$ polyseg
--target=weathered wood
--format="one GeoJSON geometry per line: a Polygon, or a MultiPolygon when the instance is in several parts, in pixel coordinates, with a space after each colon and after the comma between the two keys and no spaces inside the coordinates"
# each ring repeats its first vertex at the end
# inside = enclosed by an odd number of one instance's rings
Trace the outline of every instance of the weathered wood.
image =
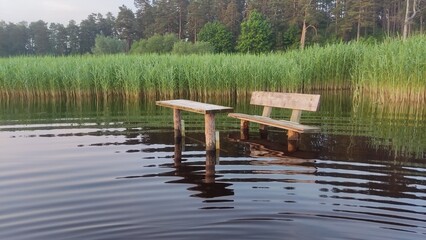
{"type": "Polygon", "coordinates": [[[263,106],[283,108],[303,110],[310,111],[317,111],[319,105],[320,95],[308,94],[289,93],[269,92],[253,92],[250,103],[254,105],[259,105],[263,106]]]}
{"type": "Polygon", "coordinates": [[[301,116],[302,112],[301,110],[294,110],[293,109],[292,114],[290,118],[290,121],[293,122],[300,123],[301,116]]]}
{"type": "Polygon", "coordinates": [[[266,106],[265,106],[263,110],[262,116],[266,117],[270,117],[272,111],[272,107],[266,106]]]}
{"type": "Polygon", "coordinates": [[[287,136],[288,142],[287,146],[288,148],[288,152],[293,152],[297,151],[298,147],[298,143],[300,138],[300,134],[296,132],[292,131],[288,131],[287,136]]]}
{"type": "Polygon", "coordinates": [[[215,129],[215,114],[213,113],[206,113],[205,116],[205,132],[206,146],[206,150],[209,151],[215,150],[216,146],[215,129]]]}
{"type": "MultiPolygon", "coordinates": [[[[299,136],[300,138],[299,133],[294,131],[288,130],[287,136],[288,138],[288,151],[291,152],[295,152],[298,148],[299,136]]],[[[300,110],[293,110],[290,119],[291,122],[301,123],[300,122],[302,111],[300,110]]]]}
{"type": "Polygon", "coordinates": [[[181,111],[178,109],[173,109],[173,113],[174,131],[174,135],[175,139],[183,137],[182,136],[182,132],[181,115],[181,111]]]}
{"type": "Polygon", "coordinates": [[[214,150],[216,145],[215,132],[215,113],[226,112],[231,112],[233,109],[230,107],[204,103],[189,100],[180,99],[176,100],[156,101],[156,105],[166,107],[172,108],[174,111],[174,119],[175,137],[182,137],[182,130],[181,115],[180,110],[188,111],[198,113],[205,114],[205,124],[206,146],[206,150],[214,150]]]}
{"type": "Polygon", "coordinates": [[[269,126],[288,130],[288,151],[293,152],[297,150],[300,134],[301,133],[313,133],[321,131],[319,127],[311,126],[300,124],[301,115],[303,110],[310,111],[317,111],[319,105],[320,95],[291,93],[267,92],[262,92],[258,91],[252,93],[251,104],[256,105],[264,106],[262,116],[250,115],[246,114],[234,113],[227,114],[230,117],[236,118],[241,120],[241,138],[248,136],[248,132],[248,127],[244,128],[243,124],[248,126],[248,122],[254,122],[260,124],[259,129],[260,135],[262,139],[267,139],[267,127],[269,126]],[[293,110],[289,121],[283,120],[277,120],[270,118],[272,107],[292,109],[293,110]],[[247,131],[242,131],[246,129],[247,131]]]}
{"type": "Polygon", "coordinates": [[[231,113],[227,116],[239,119],[244,121],[248,121],[266,125],[278,128],[285,129],[296,132],[301,133],[316,133],[320,131],[320,128],[315,126],[311,126],[305,125],[298,123],[293,122],[284,120],[277,120],[266,117],[237,113],[231,113]]]}
{"type": "Polygon", "coordinates": [[[233,109],[230,107],[204,103],[188,100],[183,99],[179,99],[177,100],[156,101],[156,105],[165,107],[174,108],[187,111],[204,114],[209,113],[230,112],[232,112],[233,109]]]}
{"type": "Polygon", "coordinates": [[[243,120],[241,120],[240,127],[240,135],[241,139],[249,139],[249,121],[243,120]]]}
{"type": "MultiPolygon", "coordinates": [[[[267,131],[267,125],[261,124],[259,126],[259,130],[262,138],[266,139],[267,137],[268,132],[267,131]]],[[[272,107],[266,106],[265,106],[263,110],[262,116],[265,117],[270,117],[272,111],[272,107]]]]}
{"type": "Polygon", "coordinates": [[[181,119],[181,133],[182,137],[185,137],[186,135],[185,125],[185,121],[181,119]]]}
{"type": "Polygon", "coordinates": [[[175,144],[174,155],[174,159],[175,167],[177,167],[181,166],[182,154],[183,149],[183,145],[182,138],[175,138],[175,144]]]}
{"type": "Polygon", "coordinates": [[[206,156],[205,175],[205,182],[208,183],[214,183],[215,181],[215,169],[217,153],[216,151],[206,151],[206,156]]]}
{"type": "Polygon", "coordinates": [[[215,136],[216,142],[215,146],[216,150],[220,150],[220,133],[219,131],[215,131],[215,136]]]}

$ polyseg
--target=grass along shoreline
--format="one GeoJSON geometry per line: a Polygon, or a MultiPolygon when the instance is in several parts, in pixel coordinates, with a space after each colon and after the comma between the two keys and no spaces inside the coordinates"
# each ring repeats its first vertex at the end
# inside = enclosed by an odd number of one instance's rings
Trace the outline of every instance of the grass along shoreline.
{"type": "Polygon", "coordinates": [[[397,40],[388,40],[380,44],[353,43],[328,45],[323,47],[315,46],[302,51],[296,50],[284,53],[261,55],[165,55],[121,55],[50,57],[17,57],[0,59],[0,97],[9,99],[18,98],[32,99],[37,98],[66,98],[75,99],[95,96],[99,98],[122,97],[128,99],[136,99],[143,96],[160,98],[186,96],[192,97],[223,96],[227,97],[244,96],[256,90],[296,92],[311,92],[321,90],[351,90],[359,97],[367,96],[381,102],[392,101],[426,102],[426,36],[415,36],[404,42],[397,40]]]}

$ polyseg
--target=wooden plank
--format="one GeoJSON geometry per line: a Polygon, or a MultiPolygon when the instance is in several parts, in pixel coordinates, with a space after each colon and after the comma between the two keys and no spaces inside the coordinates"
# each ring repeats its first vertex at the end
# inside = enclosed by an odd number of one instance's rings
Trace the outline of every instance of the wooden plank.
{"type": "Polygon", "coordinates": [[[176,100],[156,101],[156,105],[166,107],[183,110],[202,114],[212,113],[227,112],[232,112],[233,109],[230,107],[223,106],[198,102],[189,100],[182,99],[178,99],[176,100]]]}
{"type": "Polygon", "coordinates": [[[301,133],[316,133],[320,131],[320,128],[315,126],[311,126],[305,125],[302,124],[289,121],[281,120],[277,120],[266,117],[261,116],[251,115],[236,113],[231,113],[227,116],[243,120],[253,122],[270,126],[278,128],[285,129],[296,132],[301,133]]]}
{"type": "Polygon", "coordinates": [[[301,110],[293,110],[290,119],[291,122],[295,122],[300,123],[301,116],[302,112],[301,110]]]}
{"type": "MultiPolygon", "coordinates": [[[[265,117],[270,117],[270,116],[272,112],[272,107],[266,106],[265,106],[263,110],[262,116],[265,117]]],[[[261,124],[259,125],[259,129],[261,133],[262,137],[267,137],[267,126],[262,124],[261,124]]]]}
{"type": "Polygon", "coordinates": [[[308,94],[291,93],[269,92],[263,92],[257,91],[252,93],[251,101],[250,103],[254,105],[268,106],[273,107],[293,109],[303,110],[310,111],[317,111],[319,105],[320,95],[308,94]]]}

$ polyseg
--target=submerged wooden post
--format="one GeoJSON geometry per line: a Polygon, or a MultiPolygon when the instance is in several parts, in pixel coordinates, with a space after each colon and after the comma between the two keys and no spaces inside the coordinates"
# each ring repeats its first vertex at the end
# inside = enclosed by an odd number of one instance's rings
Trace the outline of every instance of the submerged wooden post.
{"type": "Polygon", "coordinates": [[[181,133],[182,137],[185,137],[186,136],[185,129],[185,121],[183,120],[181,120],[181,133]]]}
{"type": "Polygon", "coordinates": [[[215,114],[213,113],[206,113],[205,116],[205,129],[206,147],[206,151],[212,151],[216,149],[216,145],[215,128],[215,114]]]}
{"type": "MultiPolygon", "coordinates": [[[[259,126],[259,131],[261,139],[267,139],[268,133],[267,125],[261,124],[259,126]]],[[[266,106],[265,106],[263,110],[262,116],[265,117],[270,117],[272,111],[272,107],[266,106]]]]}
{"type": "Polygon", "coordinates": [[[174,159],[175,167],[177,167],[181,166],[182,156],[183,147],[182,138],[175,138],[175,144],[174,155],[174,159]]]}
{"type": "Polygon", "coordinates": [[[216,150],[220,150],[220,132],[219,131],[215,131],[216,145],[216,150]]]}
{"type": "MultiPolygon", "coordinates": [[[[288,144],[288,150],[289,152],[293,152],[297,151],[298,147],[299,137],[300,139],[300,134],[297,132],[291,131],[289,130],[287,134],[288,144]]],[[[298,123],[300,122],[302,110],[293,110],[290,119],[290,121],[298,123]]]]}
{"type": "Polygon", "coordinates": [[[182,132],[181,115],[181,110],[174,108],[173,111],[174,130],[174,135],[175,139],[177,138],[181,138],[182,136],[182,132]]]}
{"type": "Polygon", "coordinates": [[[287,135],[288,139],[288,152],[293,152],[297,151],[298,147],[298,145],[300,134],[296,132],[292,131],[288,131],[287,135]]]}
{"type": "Polygon", "coordinates": [[[174,159],[175,165],[176,167],[181,165],[182,153],[182,132],[181,115],[181,111],[178,109],[173,109],[174,132],[174,141],[175,145],[174,154],[174,159]]]}
{"type": "Polygon", "coordinates": [[[249,121],[241,120],[240,127],[240,138],[244,140],[250,139],[249,138],[249,121]]]}
{"type": "Polygon", "coordinates": [[[206,156],[205,175],[205,182],[208,183],[214,183],[215,181],[215,174],[216,156],[216,151],[206,151],[206,156]]]}

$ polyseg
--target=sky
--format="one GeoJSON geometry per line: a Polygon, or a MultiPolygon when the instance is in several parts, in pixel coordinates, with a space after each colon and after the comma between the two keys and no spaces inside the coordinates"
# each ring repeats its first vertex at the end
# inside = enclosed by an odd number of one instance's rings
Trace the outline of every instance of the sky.
{"type": "Polygon", "coordinates": [[[18,23],[24,21],[28,22],[28,23],[40,20],[50,23],[60,23],[67,25],[70,20],[75,20],[78,24],[90,14],[93,13],[100,13],[104,15],[109,12],[112,12],[114,16],[117,16],[120,6],[125,5],[134,11],[135,9],[134,4],[134,0],[0,0],[0,21],[2,20],[6,22],[18,23]]]}

